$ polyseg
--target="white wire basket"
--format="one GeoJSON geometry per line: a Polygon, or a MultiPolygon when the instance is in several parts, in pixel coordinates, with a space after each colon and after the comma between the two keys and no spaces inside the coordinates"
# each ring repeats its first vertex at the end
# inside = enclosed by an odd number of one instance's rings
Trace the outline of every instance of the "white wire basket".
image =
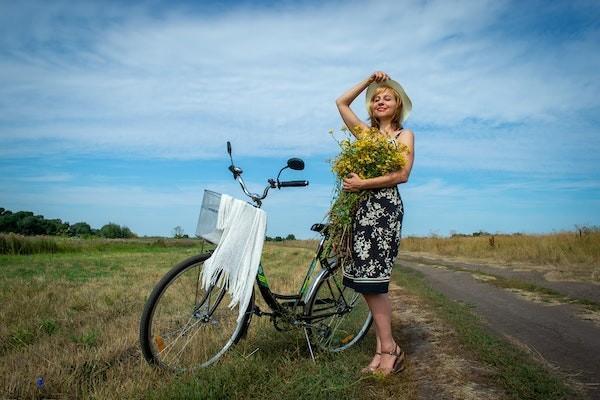
{"type": "Polygon", "coordinates": [[[205,190],[203,197],[202,204],[197,224],[196,235],[214,244],[218,244],[223,231],[218,229],[217,228],[218,213],[221,199],[221,194],[210,190],[205,190]]]}

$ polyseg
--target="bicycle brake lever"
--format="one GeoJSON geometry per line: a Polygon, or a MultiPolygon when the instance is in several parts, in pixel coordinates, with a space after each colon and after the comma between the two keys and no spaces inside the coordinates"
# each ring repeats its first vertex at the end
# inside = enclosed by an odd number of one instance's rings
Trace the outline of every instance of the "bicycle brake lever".
{"type": "Polygon", "coordinates": [[[237,167],[236,168],[233,164],[231,165],[230,165],[228,169],[233,173],[234,177],[235,178],[243,173],[243,171],[241,168],[237,167]]]}

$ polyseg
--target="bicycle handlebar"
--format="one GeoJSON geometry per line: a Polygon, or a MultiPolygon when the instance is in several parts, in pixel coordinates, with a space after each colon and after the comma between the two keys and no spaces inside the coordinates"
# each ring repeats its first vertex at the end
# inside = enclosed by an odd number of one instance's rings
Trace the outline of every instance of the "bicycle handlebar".
{"type": "MultiPolygon", "coordinates": [[[[249,197],[260,207],[262,203],[262,200],[266,198],[268,193],[269,189],[273,188],[294,187],[301,187],[308,186],[309,182],[305,180],[287,181],[281,181],[272,179],[268,179],[268,184],[261,195],[257,193],[251,193],[248,189],[242,177],[243,170],[233,164],[233,160],[231,156],[231,146],[230,142],[227,142],[227,150],[230,156],[231,164],[228,168],[233,175],[234,179],[238,181],[244,193],[249,197]]],[[[289,161],[288,163],[288,167],[284,167],[280,172],[289,167],[289,161]]],[[[302,161],[302,165],[301,169],[305,167],[302,161]]],[[[292,169],[298,169],[300,168],[296,168],[292,165],[292,169]]]]}
{"type": "Polygon", "coordinates": [[[309,182],[305,180],[302,180],[298,181],[285,181],[279,182],[279,187],[299,187],[308,186],[309,182]]]}

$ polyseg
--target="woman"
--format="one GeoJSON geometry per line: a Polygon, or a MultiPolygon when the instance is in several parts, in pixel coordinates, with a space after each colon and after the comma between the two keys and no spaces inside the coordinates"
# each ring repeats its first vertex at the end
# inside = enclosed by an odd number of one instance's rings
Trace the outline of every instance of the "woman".
{"type": "Polygon", "coordinates": [[[376,128],[391,141],[406,145],[409,151],[406,157],[406,164],[403,169],[386,175],[368,179],[362,179],[352,172],[343,182],[343,189],[352,192],[368,190],[369,194],[359,205],[353,228],[352,249],[353,263],[344,269],[344,284],[363,294],[374,319],[377,343],[375,355],[363,372],[377,372],[387,375],[404,369],[404,353],[393,338],[391,328],[391,305],[387,294],[392,266],[398,251],[403,213],[403,205],[397,188],[398,184],[407,182],[411,171],[414,159],[414,135],[411,130],[403,128],[403,123],[410,113],[412,105],[410,100],[400,85],[391,79],[385,72],[377,71],[350,89],[335,101],[343,120],[348,128],[354,133],[355,127],[368,128],[367,124],[359,119],[349,106],[363,90],[367,89],[367,108],[370,118],[371,126],[376,128]]]}

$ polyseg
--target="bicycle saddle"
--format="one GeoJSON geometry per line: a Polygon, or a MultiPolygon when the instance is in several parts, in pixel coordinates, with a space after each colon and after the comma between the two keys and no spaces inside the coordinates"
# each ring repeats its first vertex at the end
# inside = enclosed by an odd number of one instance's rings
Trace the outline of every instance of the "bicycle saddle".
{"type": "Polygon", "coordinates": [[[329,224],[316,223],[312,225],[310,229],[313,231],[323,234],[323,235],[326,234],[329,224]]]}

